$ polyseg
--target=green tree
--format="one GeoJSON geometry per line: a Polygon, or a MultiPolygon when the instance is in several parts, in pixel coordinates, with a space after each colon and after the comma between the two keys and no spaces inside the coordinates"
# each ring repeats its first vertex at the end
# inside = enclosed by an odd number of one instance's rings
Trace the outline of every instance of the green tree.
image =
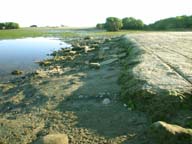
{"type": "Polygon", "coordinates": [[[105,28],[105,24],[101,23],[98,23],[96,26],[96,28],[100,29],[104,29],[105,28]]]}
{"type": "Polygon", "coordinates": [[[142,20],[136,19],[132,17],[125,17],[127,18],[123,18],[122,21],[123,25],[123,29],[135,29],[133,30],[143,29],[144,27],[144,22],[143,24],[142,20]]]}
{"type": "Polygon", "coordinates": [[[148,25],[148,28],[154,30],[167,30],[182,29],[187,29],[192,28],[192,16],[188,16],[182,15],[184,16],[180,16],[168,18],[157,21],[155,23],[148,25]]]}
{"type": "Polygon", "coordinates": [[[5,24],[4,22],[5,28],[6,29],[18,29],[19,28],[19,24],[18,23],[10,22],[6,22],[5,24]]]}
{"type": "Polygon", "coordinates": [[[5,28],[5,24],[4,23],[0,23],[0,30],[4,29],[5,28]]]}
{"type": "Polygon", "coordinates": [[[108,17],[106,20],[105,27],[107,30],[108,31],[119,31],[122,27],[123,26],[122,21],[121,19],[114,17],[108,17]]]}

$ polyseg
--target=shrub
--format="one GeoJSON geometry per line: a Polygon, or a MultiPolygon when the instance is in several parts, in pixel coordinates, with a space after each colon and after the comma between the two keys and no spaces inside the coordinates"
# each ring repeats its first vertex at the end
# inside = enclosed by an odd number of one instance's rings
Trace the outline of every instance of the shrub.
{"type": "Polygon", "coordinates": [[[134,29],[132,30],[143,29],[144,28],[144,24],[141,20],[133,18],[134,17],[125,17],[127,18],[123,18],[122,21],[123,25],[123,29],[134,29]]]}
{"type": "Polygon", "coordinates": [[[19,24],[18,23],[10,22],[6,22],[5,25],[5,29],[18,29],[19,28],[19,24]]]}
{"type": "Polygon", "coordinates": [[[5,29],[5,24],[4,23],[0,23],[0,30],[3,29],[5,29]]]}
{"type": "Polygon", "coordinates": [[[104,29],[105,28],[105,24],[100,24],[100,23],[96,25],[96,28],[100,29],[104,29]]]}
{"type": "Polygon", "coordinates": [[[19,28],[19,24],[18,23],[10,22],[6,22],[4,23],[0,23],[0,29],[18,29],[19,28]]]}
{"type": "Polygon", "coordinates": [[[180,16],[164,19],[160,20],[155,22],[155,23],[148,25],[148,29],[157,30],[165,30],[180,29],[185,29],[192,28],[192,16],[188,16],[182,15],[184,16],[180,16]]]}
{"type": "Polygon", "coordinates": [[[123,24],[122,25],[122,20],[115,17],[108,17],[106,20],[105,27],[107,30],[108,31],[118,31],[122,28],[123,24]]]}

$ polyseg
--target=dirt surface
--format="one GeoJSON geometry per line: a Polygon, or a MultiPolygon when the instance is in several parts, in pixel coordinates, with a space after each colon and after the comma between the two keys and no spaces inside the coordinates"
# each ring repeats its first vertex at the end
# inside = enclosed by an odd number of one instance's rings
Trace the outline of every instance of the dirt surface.
{"type": "Polygon", "coordinates": [[[124,55],[118,44],[119,38],[112,39],[101,39],[91,40],[93,39],[74,41],[71,42],[74,46],[73,52],[67,52],[64,50],[59,51],[53,59],[42,62],[41,65],[46,65],[43,69],[36,72],[14,80],[8,83],[1,84],[0,94],[1,94],[0,110],[1,114],[0,121],[0,143],[34,143],[40,138],[48,134],[63,133],[68,135],[70,144],[97,144],[99,143],[104,144],[115,143],[113,144],[124,143],[137,143],[141,141],[145,142],[145,138],[142,133],[145,131],[149,124],[147,117],[144,113],[133,110],[119,100],[120,88],[118,84],[118,79],[120,72],[120,66],[121,60],[124,55]],[[78,45],[87,45],[91,48],[93,48],[90,43],[98,43],[93,50],[88,52],[78,48],[78,45]]]}

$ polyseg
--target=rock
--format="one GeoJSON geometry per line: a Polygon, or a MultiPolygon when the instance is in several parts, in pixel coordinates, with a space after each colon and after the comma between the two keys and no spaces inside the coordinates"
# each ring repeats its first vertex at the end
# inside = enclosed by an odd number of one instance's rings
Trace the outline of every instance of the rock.
{"type": "Polygon", "coordinates": [[[87,36],[83,39],[86,40],[90,40],[94,38],[90,36],[89,36],[87,36]]]}
{"type": "Polygon", "coordinates": [[[109,47],[105,47],[101,49],[105,50],[104,51],[111,49],[109,47]]]}
{"type": "Polygon", "coordinates": [[[87,46],[84,47],[84,51],[86,54],[89,50],[89,47],[87,46]]]}
{"type": "Polygon", "coordinates": [[[124,107],[127,107],[127,104],[123,104],[124,107]]]}
{"type": "Polygon", "coordinates": [[[47,135],[38,140],[35,144],[68,144],[68,136],[65,134],[50,134],[48,135],[47,135]]]}
{"type": "Polygon", "coordinates": [[[156,144],[191,144],[192,142],[192,129],[188,129],[181,127],[177,125],[168,124],[168,123],[162,121],[158,121],[158,122],[153,123],[150,129],[149,136],[154,142],[156,144]]]}
{"type": "Polygon", "coordinates": [[[99,64],[103,65],[107,65],[112,63],[118,60],[118,58],[114,58],[112,59],[111,59],[104,61],[99,64]]]}
{"type": "Polygon", "coordinates": [[[112,40],[109,38],[107,38],[106,37],[105,42],[110,42],[112,40]]]}
{"type": "Polygon", "coordinates": [[[47,77],[47,75],[46,71],[40,70],[36,70],[35,73],[35,75],[37,75],[42,78],[45,77],[47,77]]]}
{"type": "Polygon", "coordinates": [[[80,51],[84,49],[79,45],[81,44],[78,43],[74,43],[76,44],[72,44],[72,49],[70,50],[76,51],[80,51]]]}
{"type": "Polygon", "coordinates": [[[98,63],[90,63],[89,66],[90,68],[99,69],[100,68],[100,64],[98,63]]]}
{"type": "Polygon", "coordinates": [[[19,75],[23,74],[23,71],[17,70],[15,70],[10,73],[13,75],[19,75]]]}
{"type": "Polygon", "coordinates": [[[76,54],[76,51],[71,51],[73,50],[69,51],[69,54],[74,55],[76,54]]]}
{"type": "Polygon", "coordinates": [[[84,62],[87,66],[89,63],[89,61],[87,60],[84,62]]]}
{"type": "Polygon", "coordinates": [[[100,59],[104,59],[105,57],[105,50],[101,48],[98,53],[98,58],[100,59]]]}
{"type": "Polygon", "coordinates": [[[120,58],[122,58],[126,56],[128,54],[124,53],[122,53],[117,56],[120,58]]]}
{"type": "Polygon", "coordinates": [[[83,99],[83,95],[79,95],[80,100],[82,97],[83,99]]]}
{"type": "Polygon", "coordinates": [[[39,63],[40,66],[47,66],[51,64],[51,61],[46,60],[44,61],[36,62],[39,63]]]}
{"type": "Polygon", "coordinates": [[[102,104],[107,105],[111,103],[110,99],[109,98],[105,98],[102,102],[102,104]]]}
{"type": "Polygon", "coordinates": [[[84,46],[81,48],[84,48],[84,52],[87,53],[87,52],[95,50],[95,48],[89,48],[89,46],[84,46]]]}

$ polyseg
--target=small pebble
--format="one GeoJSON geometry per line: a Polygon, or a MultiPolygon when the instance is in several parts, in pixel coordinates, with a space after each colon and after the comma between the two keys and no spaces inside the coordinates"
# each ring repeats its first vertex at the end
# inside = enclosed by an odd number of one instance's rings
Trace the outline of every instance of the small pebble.
{"type": "Polygon", "coordinates": [[[111,103],[111,100],[108,98],[106,98],[101,102],[105,105],[107,105],[111,103]]]}
{"type": "Polygon", "coordinates": [[[83,98],[83,95],[79,95],[79,98],[83,98]]]}

